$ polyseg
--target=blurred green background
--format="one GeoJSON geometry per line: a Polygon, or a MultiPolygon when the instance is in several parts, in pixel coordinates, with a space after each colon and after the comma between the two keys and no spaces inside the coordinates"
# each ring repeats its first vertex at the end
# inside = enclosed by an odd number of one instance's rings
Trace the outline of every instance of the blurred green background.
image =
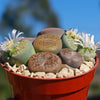
{"type": "MultiPolygon", "coordinates": [[[[8,32],[11,32],[12,29],[16,29],[23,32],[25,37],[36,37],[37,33],[41,30],[47,27],[59,27],[63,29],[67,29],[71,27],[76,28],[78,28],[81,32],[85,30],[87,32],[89,32],[95,35],[95,42],[100,41],[100,33],[99,35],[100,29],[100,8],[99,10],[100,5],[100,1],[98,0],[86,0],[82,1],[78,0],[0,0],[0,41],[3,41],[5,35],[6,37],[8,32]]],[[[100,100],[100,97],[99,98],[100,92],[100,65],[97,66],[99,67],[97,67],[94,79],[90,85],[89,91],[88,94],[88,100],[92,100],[95,97],[95,98],[98,97],[99,99],[94,99],[96,100],[100,100]],[[92,95],[92,99],[91,98],[92,95]]],[[[5,77],[4,71],[1,66],[0,69],[0,100],[5,100],[9,97],[11,97],[11,92],[9,84],[5,77]]],[[[98,50],[97,53],[99,56],[100,59],[100,53],[98,50]]]]}

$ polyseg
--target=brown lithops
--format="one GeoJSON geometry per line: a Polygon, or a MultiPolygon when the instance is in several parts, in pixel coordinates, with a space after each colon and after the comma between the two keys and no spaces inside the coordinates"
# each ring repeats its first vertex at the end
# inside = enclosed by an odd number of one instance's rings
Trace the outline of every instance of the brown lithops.
{"type": "Polygon", "coordinates": [[[64,33],[64,30],[60,28],[48,28],[41,30],[38,34],[38,36],[44,34],[49,34],[47,33],[51,34],[54,34],[60,37],[61,38],[64,33]]]}
{"type": "Polygon", "coordinates": [[[36,50],[36,52],[48,52],[55,53],[56,54],[60,52],[58,51],[60,51],[62,47],[62,43],[61,39],[57,36],[53,34],[43,34],[45,35],[41,35],[36,38],[33,43],[34,47],[36,50]]]}
{"type": "Polygon", "coordinates": [[[28,66],[29,70],[33,72],[35,71],[38,72],[51,72],[55,73],[59,71],[61,68],[61,61],[60,57],[59,57],[56,55],[52,53],[44,52],[40,52],[42,53],[38,53],[34,55],[29,59],[28,66]]]}
{"type": "Polygon", "coordinates": [[[60,55],[62,59],[63,63],[64,63],[70,66],[75,68],[79,68],[80,66],[84,61],[84,60],[81,54],[79,54],[79,53],[67,48],[64,48],[66,49],[62,49],[60,52],[60,55]]]}

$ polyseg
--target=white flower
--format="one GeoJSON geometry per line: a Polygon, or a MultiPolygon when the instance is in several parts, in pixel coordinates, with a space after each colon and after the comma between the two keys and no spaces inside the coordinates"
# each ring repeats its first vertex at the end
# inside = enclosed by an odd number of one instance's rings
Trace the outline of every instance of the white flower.
{"type": "Polygon", "coordinates": [[[0,50],[6,51],[10,50],[11,51],[15,48],[16,48],[19,43],[19,41],[24,37],[19,37],[19,36],[24,33],[22,32],[18,32],[18,35],[17,33],[16,35],[17,31],[18,30],[14,29],[12,31],[12,38],[11,35],[8,33],[9,38],[5,37],[6,41],[2,42],[0,42],[0,50]]]}
{"type": "Polygon", "coordinates": [[[70,36],[76,39],[80,39],[80,33],[77,34],[78,30],[77,28],[73,30],[73,28],[69,28],[71,29],[67,30],[65,34],[70,36]]]}
{"type": "Polygon", "coordinates": [[[94,35],[90,36],[90,34],[86,34],[85,32],[82,32],[82,36],[81,37],[80,36],[81,40],[75,39],[76,42],[73,44],[77,44],[82,46],[83,47],[90,48],[94,50],[97,50],[99,48],[100,44],[100,42],[99,42],[95,44],[94,41],[94,35]]]}

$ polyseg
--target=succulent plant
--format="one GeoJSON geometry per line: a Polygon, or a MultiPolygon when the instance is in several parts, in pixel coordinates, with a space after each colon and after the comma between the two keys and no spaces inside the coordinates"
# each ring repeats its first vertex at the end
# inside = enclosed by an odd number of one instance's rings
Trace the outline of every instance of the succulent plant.
{"type": "MultiPolygon", "coordinates": [[[[12,59],[13,57],[16,62],[18,59],[19,63],[24,64],[26,64],[31,56],[36,53],[35,52],[35,51],[33,47],[31,42],[28,40],[21,40],[19,46],[18,44],[18,48],[16,48],[12,54],[12,59]]],[[[13,60],[11,60],[12,65],[13,64],[13,60]]],[[[14,61],[14,63],[15,63],[15,62],[14,61]]]]}
{"type": "Polygon", "coordinates": [[[0,43],[0,50],[4,52],[3,54],[2,52],[2,57],[3,61],[7,61],[6,62],[8,61],[10,64],[14,65],[13,64],[19,65],[23,63],[24,64],[26,64],[31,56],[34,54],[35,54],[35,52],[34,48],[32,44],[33,43],[28,40],[23,39],[23,37],[18,37],[22,34],[24,34],[22,32],[18,32],[18,34],[16,34],[17,30],[14,29],[12,32],[12,39],[10,34],[9,33],[9,38],[6,37],[6,39],[5,37],[6,41],[0,43]],[[4,56],[5,53],[6,56],[4,56]]]}
{"type": "Polygon", "coordinates": [[[70,30],[66,31],[65,32],[65,33],[62,37],[63,48],[67,48],[71,49],[75,51],[77,50],[78,46],[79,45],[75,44],[74,45],[75,39],[80,39],[80,35],[78,34],[77,33],[78,30],[76,29],[75,28],[73,32],[71,28],[70,30]]]}
{"type": "Polygon", "coordinates": [[[84,59],[81,54],[70,49],[66,48],[65,48],[61,50],[60,53],[60,57],[62,58],[62,62],[65,64],[69,65],[71,67],[75,68],[79,68],[82,63],[83,63],[84,59]]]}
{"type": "Polygon", "coordinates": [[[7,61],[8,62],[10,58],[9,54],[6,52],[2,50],[0,50],[0,61],[4,63],[5,62],[7,61]]]}
{"type": "Polygon", "coordinates": [[[35,72],[35,71],[38,72],[51,72],[55,73],[59,71],[61,68],[61,62],[62,64],[60,57],[55,54],[46,52],[41,52],[36,54],[35,54],[32,56],[31,57],[29,60],[28,65],[30,71],[35,72]]]}
{"type": "Polygon", "coordinates": [[[95,58],[96,55],[95,50],[87,48],[82,48],[84,49],[79,49],[79,51],[78,52],[83,56],[86,61],[88,61],[92,58],[95,58]]]}
{"type": "Polygon", "coordinates": [[[12,38],[10,34],[8,34],[9,38],[5,37],[6,41],[2,42],[0,42],[0,50],[10,53],[9,54],[10,56],[12,52],[13,54],[14,49],[19,45],[19,41],[24,38],[22,37],[18,37],[22,34],[24,33],[22,32],[18,32],[18,34],[16,34],[17,30],[13,29],[12,32],[12,38]]]}
{"type": "Polygon", "coordinates": [[[39,36],[34,40],[33,45],[37,53],[38,52],[50,52],[55,54],[59,53],[60,49],[61,51],[62,46],[62,42],[60,38],[56,35],[52,34],[44,34],[39,36]]]}
{"type": "Polygon", "coordinates": [[[47,28],[42,30],[41,30],[38,34],[37,36],[45,34],[54,34],[58,36],[60,39],[64,33],[64,30],[60,28],[47,28]]]}
{"type": "Polygon", "coordinates": [[[78,52],[84,57],[84,59],[88,61],[89,59],[94,58],[95,58],[96,53],[95,53],[98,48],[100,44],[100,42],[97,42],[95,45],[94,40],[94,35],[90,36],[90,34],[86,34],[85,32],[82,32],[81,40],[76,39],[75,41],[78,43],[74,43],[80,45],[80,48],[78,48],[78,52]]]}

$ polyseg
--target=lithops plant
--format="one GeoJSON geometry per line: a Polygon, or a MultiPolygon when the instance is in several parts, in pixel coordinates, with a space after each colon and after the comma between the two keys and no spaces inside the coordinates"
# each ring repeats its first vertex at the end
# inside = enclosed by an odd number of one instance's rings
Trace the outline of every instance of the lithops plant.
{"type": "Polygon", "coordinates": [[[63,48],[67,48],[71,49],[75,51],[77,50],[78,46],[77,44],[74,44],[76,38],[77,39],[79,40],[80,38],[80,34],[77,34],[78,30],[79,29],[74,29],[74,32],[72,28],[68,29],[70,30],[65,30],[65,33],[62,37],[63,48]]]}
{"type": "Polygon", "coordinates": [[[60,28],[48,28],[41,30],[37,35],[37,36],[45,34],[54,34],[58,36],[60,39],[64,33],[64,30],[60,28]]]}
{"type": "Polygon", "coordinates": [[[78,52],[83,56],[85,60],[89,61],[91,58],[95,58],[96,54],[95,51],[96,53],[96,51],[99,47],[100,46],[100,42],[97,42],[95,45],[94,40],[94,35],[90,36],[90,34],[86,34],[85,32],[82,32],[81,40],[76,39],[76,42],[78,43],[74,43],[80,45],[80,48],[78,48],[78,52]]]}
{"type": "Polygon", "coordinates": [[[60,57],[62,58],[62,62],[65,64],[69,65],[71,67],[75,68],[79,68],[80,66],[84,61],[84,59],[81,54],[70,49],[66,48],[65,48],[61,50],[60,53],[60,57]]]}
{"type": "MultiPolygon", "coordinates": [[[[14,58],[16,60],[20,61],[21,64],[26,64],[31,56],[36,53],[35,52],[35,51],[33,47],[31,42],[28,40],[21,40],[18,46],[17,45],[17,49],[16,47],[14,51],[12,54],[12,58],[14,58]]],[[[13,62],[12,61],[12,63],[13,63],[13,62]]]]}
{"type": "MultiPolygon", "coordinates": [[[[19,66],[21,64],[26,64],[31,56],[34,54],[35,54],[35,52],[34,48],[32,44],[33,43],[28,40],[26,40],[22,37],[18,37],[22,34],[24,34],[22,32],[18,32],[18,34],[16,34],[17,30],[14,29],[12,32],[12,39],[10,34],[9,33],[9,38],[6,37],[6,39],[5,37],[6,41],[0,43],[0,50],[1,50],[7,53],[9,57],[8,63],[9,61],[11,65],[15,64],[15,63],[19,66]]],[[[4,56],[2,56],[3,58],[1,59],[4,59],[4,56]]]]}
{"type": "Polygon", "coordinates": [[[39,36],[34,40],[33,45],[37,53],[38,52],[50,52],[56,54],[60,52],[58,51],[60,51],[62,47],[62,43],[61,39],[57,36],[53,34],[44,34],[39,36]]]}
{"type": "Polygon", "coordinates": [[[61,62],[62,64],[60,57],[55,54],[46,52],[42,52],[40,53],[34,54],[34,55],[30,57],[32,58],[30,58],[28,63],[28,67],[31,72],[51,72],[55,73],[59,71],[61,68],[61,62]]]}
{"type": "Polygon", "coordinates": [[[0,50],[0,61],[4,63],[5,62],[7,61],[8,62],[10,58],[9,54],[6,52],[2,50],[0,50]]]}

